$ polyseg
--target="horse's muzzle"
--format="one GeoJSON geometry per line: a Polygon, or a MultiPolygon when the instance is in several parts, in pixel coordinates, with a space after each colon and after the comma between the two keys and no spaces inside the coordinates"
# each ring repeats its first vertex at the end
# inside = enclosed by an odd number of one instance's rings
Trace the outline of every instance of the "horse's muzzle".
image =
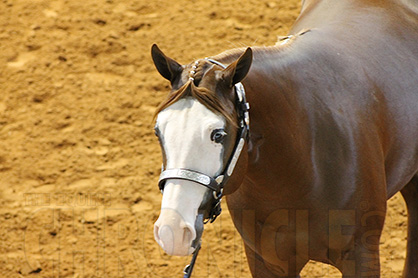
{"type": "Polygon", "coordinates": [[[154,233],[155,239],[158,243],[168,255],[181,256],[187,256],[193,253],[197,244],[200,240],[203,230],[203,216],[196,218],[196,222],[192,224],[185,221],[175,210],[166,209],[161,211],[160,217],[159,217],[154,226],[154,233]]]}

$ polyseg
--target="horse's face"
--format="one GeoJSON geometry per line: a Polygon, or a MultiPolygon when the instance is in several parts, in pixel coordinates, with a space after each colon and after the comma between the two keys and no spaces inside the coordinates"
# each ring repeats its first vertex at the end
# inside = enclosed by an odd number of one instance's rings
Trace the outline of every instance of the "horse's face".
{"type": "MultiPolygon", "coordinates": [[[[226,69],[203,61],[186,66],[182,66],[166,56],[154,45],[152,51],[153,59],[158,70],[162,76],[171,81],[173,89],[168,99],[158,113],[155,130],[162,148],[164,169],[186,169],[202,173],[214,178],[221,174],[234,148],[235,144],[237,129],[235,124],[236,116],[234,104],[235,98],[233,91],[233,85],[245,77],[251,64],[251,53],[244,55],[226,69]],[[210,101],[205,103],[198,97],[202,92],[210,101]],[[213,101],[219,103],[210,106],[213,101]]],[[[154,226],[155,239],[168,254],[182,256],[191,254],[194,250],[194,243],[200,240],[203,229],[203,219],[207,217],[214,201],[213,192],[201,184],[188,180],[172,178],[165,181],[160,215],[154,226]]]]}
{"type": "MultiPolygon", "coordinates": [[[[162,150],[166,158],[165,169],[192,169],[210,176],[214,176],[222,171],[224,146],[221,141],[217,142],[217,138],[226,137],[226,125],[225,120],[208,109],[196,100],[191,98],[186,98],[180,100],[158,114],[156,129],[160,139],[162,150]]],[[[191,243],[198,236],[195,225],[197,215],[202,208],[201,204],[210,202],[209,189],[201,185],[190,181],[178,179],[172,179],[165,182],[160,216],[155,225],[155,239],[169,255],[189,255],[193,250],[191,243]]]]}

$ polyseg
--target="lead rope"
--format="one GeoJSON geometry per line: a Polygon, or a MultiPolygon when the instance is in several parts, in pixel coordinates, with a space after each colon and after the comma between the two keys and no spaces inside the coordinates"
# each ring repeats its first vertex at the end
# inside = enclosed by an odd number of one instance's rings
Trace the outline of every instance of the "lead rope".
{"type": "Polygon", "coordinates": [[[186,266],[183,272],[184,272],[184,274],[183,278],[190,278],[196,261],[198,254],[201,248],[201,242],[199,242],[196,247],[195,252],[194,250],[193,256],[189,265],[186,266]]]}

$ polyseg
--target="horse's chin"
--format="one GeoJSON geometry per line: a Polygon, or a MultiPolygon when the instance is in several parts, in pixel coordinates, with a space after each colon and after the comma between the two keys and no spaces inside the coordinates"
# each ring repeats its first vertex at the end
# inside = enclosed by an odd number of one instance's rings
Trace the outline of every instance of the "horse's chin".
{"type": "Polygon", "coordinates": [[[195,250],[195,248],[191,247],[190,248],[181,250],[177,249],[175,250],[171,249],[167,250],[163,247],[163,250],[168,254],[166,255],[173,256],[188,256],[192,254],[195,250]]]}

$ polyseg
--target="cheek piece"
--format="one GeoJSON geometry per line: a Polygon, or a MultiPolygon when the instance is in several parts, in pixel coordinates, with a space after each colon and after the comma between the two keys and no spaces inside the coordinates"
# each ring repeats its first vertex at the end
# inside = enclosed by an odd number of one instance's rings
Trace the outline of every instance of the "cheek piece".
{"type": "MultiPolygon", "coordinates": [[[[160,191],[163,193],[166,181],[170,179],[179,179],[191,181],[206,187],[212,191],[212,204],[205,219],[202,213],[197,215],[195,226],[197,234],[196,239],[191,246],[196,248],[191,262],[184,270],[184,278],[189,278],[191,275],[195,261],[201,245],[200,240],[203,229],[202,223],[212,223],[221,213],[221,202],[223,194],[223,189],[234,170],[243,148],[245,142],[248,138],[249,134],[249,105],[246,100],[244,87],[241,83],[237,83],[234,87],[235,92],[237,96],[237,100],[236,107],[238,114],[239,127],[237,139],[232,154],[220,175],[214,177],[189,169],[180,168],[168,169],[164,169],[163,165],[158,184],[160,191]]],[[[226,69],[226,66],[217,61],[205,58],[210,62],[226,69]]],[[[193,81],[193,76],[189,78],[193,81]]]]}

